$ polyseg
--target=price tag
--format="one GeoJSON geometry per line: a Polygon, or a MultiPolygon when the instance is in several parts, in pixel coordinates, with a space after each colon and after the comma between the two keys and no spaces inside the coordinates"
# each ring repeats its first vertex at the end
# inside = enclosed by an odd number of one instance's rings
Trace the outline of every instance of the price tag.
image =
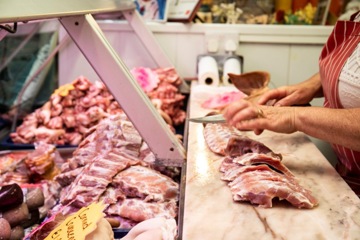
{"type": "Polygon", "coordinates": [[[68,217],[56,228],[44,239],[46,240],[84,240],[87,235],[95,230],[97,226],[97,222],[104,217],[103,211],[106,206],[102,203],[93,203],[87,207],[82,208],[77,212],[73,214],[68,217]]]}

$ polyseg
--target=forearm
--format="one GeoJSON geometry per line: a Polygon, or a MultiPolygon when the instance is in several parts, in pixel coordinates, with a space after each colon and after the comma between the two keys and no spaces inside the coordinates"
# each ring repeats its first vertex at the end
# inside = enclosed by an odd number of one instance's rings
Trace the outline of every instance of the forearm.
{"type": "Polygon", "coordinates": [[[314,97],[323,97],[323,94],[321,82],[321,78],[319,73],[316,73],[308,79],[298,85],[304,85],[308,87],[314,89],[314,97]]]}
{"type": "Polygon", "coordinates": [[[298,107],[295,112],[295,128],[299,131],[303,132],[313,137],[321,139],[328,142],[338,144],[360,152],[360,123],[360,109],[335,109],[312,107],[298,107]]]}

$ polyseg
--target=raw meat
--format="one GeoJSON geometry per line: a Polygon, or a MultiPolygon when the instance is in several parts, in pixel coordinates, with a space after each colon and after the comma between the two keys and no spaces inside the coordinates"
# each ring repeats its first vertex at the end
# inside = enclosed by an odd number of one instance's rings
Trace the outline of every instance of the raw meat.
{"type": "Polygon", "coordinates": [[[275,158],[265,154],[257,153],[246,153],[242,155],[234,158],[233,157],[233,162],[237,163],[241,165],[254,165],[265,164],[272,168],[274,170],[288,176],[294,176],[287,167],[283,164],[282,163],[279,158],[275,158]]]}
{"type": "Polygon", "coordinates": [[[176,217],[177,213],[177,204],[175,200],[164,202],[146,202],[140,199],[136,198],[127,199],[117,204],[110,205],[104,212],[110,215],[118,215],[125,218],[135,220],[133,221],[139,222],[156,217],[164,217],[168,219],[176,217]]]}
{"type": "Polygon", "coordinates": [[[236,131],[235,129],[230,127],[226,124],[218,124],[208,123],[204,128],[204,135],[205,141],[210,150],[215,153],[225,156],[226,154],[226,148],[228,144],[229,139],[234,135],[236,135],[236,131]]]}
{"type": "Polygon", "coordinates": [[[118,187],[129,197],[137,197],[143,199],[147,202],[152,201],[164,201],[168,199],[178,199],[179,185],[167,176],[163,175],[156,171],[146,167],[140,166],[132,166],[121,172],[114,177],[112,185],[118,187]]]}
{"type": "Polygon", "coordinates": [[[311,192],[302,187],[297,181],[293,173],[281,162],[282,158],[281,154],[274,153],[271,149],[262,143],[241,135],[241,133],[229,127],[225,124],[206,124],[204,131],[205,140],[210,150],[216,154],[223,155],[222,162],[219,169],[222,174],[221,179],[227,182],[233,196],[234,201],[248,201],[261,207],[272,207],[272,202],[275,197],[281,200],[285,199],[297,208],[314,208],[319,202],[312,196],[311,192]]]}
{"type": "Polygon", "coordinates": [[[60,198],[61,206],[66,206],[62,213],[71,213],[95,201],[103,201],[110,206],[105,210],[106,216],[120,220],[120,226],[132,226],[148,218],[165,216],[173,219],[177,214],[177,205],[179,190],[179,184],[162,172],[177,172],[167,168],[159,170],[155,170],[153,165],[155,157],[125,114],[116,114],[100,121],[98,125],[90,129],[86,138],[81,142],[71,158],[62,167],[62,172],[55,178],[63,187],[60,198]]]}
{"type": "Polygon", "coordinates": [[[223,94],[218,94],[209,98],[202,103],[201,107],[208,109],[222,109],[226,107],[229,104],[233,102],[237,101],[246,97],[247,95],[240,91],[229,91],[231,92],[221,93],[223,94]]]}
{"type": "Polygon", "coordinates": [[[232,135],[229,139],[225,151],[227,156],[233,157],[240,156],[247,153],[263,153],[277,158],[281,160],[282,158],[281,154],[277,154],[275,153],[269,148],[262,143],[249,138],[245,136],[237,135],[232,135]]]}
{"type": "MultiPolygon", "coordinates": [[[[98,81],[94,83],[90,82],[87,78],[80,76],[71,83],[62,86],[55,90],[48,101],[40,108],[25,116],[21,125],[16,128],[16,131],[11,133],[10,137],[13,142],[22,144],[35,143],[41,141],[48,143],[60,145],[78,145],[87,135],[91,128],[97,125],[99,121],[113,114],[122,113],[123,111],[118,103],[107,89],[103,83],[98,81]]],[[[180,93],[178,87],[182,82],[174,68],[161,68],[155,69],[137,68],[132,71],[142,87],[155,106],[174,132],[173,126],[181,125],[184,122],[186,115],[184,110],[182,110],[185,96],[180,93]]]]}
{"type": "Polygon", "coordinates": [[[140,85],[142,89],[146,92],[150,92],[155,89],[158,85],[160,80],[159,79],[158,75],[149,68],[137,67],[139,68],[135,68],[131,69],[131,72],[132,74],[140,85]]]}
{"type": "Polygon", "coordinates": [[[253,166],[252,170],[248,168],[246,170],[239,172],[236,178],[228,184],[233,195],[233,199],[236,201],[249,201],[253,204],[257,204],[261,207],[267,208],[272,207],[272,201],[275,197],[281,200],[285,199],[297,208],[312,208],[317,205],[317,200],[313,198],[310,192],[299,185],[295,178],[287,175],[276,172],[266,165],[253,166]]]}

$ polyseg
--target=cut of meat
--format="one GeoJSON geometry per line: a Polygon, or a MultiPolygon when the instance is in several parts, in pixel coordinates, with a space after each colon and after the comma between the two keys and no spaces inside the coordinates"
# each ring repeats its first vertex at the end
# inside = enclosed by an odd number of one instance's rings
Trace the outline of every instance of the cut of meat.
{"type": "Polygon", "coordinates": [[[103,202],[106,204],[116,204],[119,200],[123,200],[127,197],[126,196],[120,188],[117,188],[109,186],[100,198],[99,201],[99,202],[103,202]]]}
{"type": "Polygon", "coordinates": [[[233,158],[233,162],[234,162],[241,165],[254,165],[265,164],[269,166],[271,168],[283,174],[290,176],[294,176],[291,172],[280,160],[280,159],[272,157],[268,155],[260,153],[246,153],[246,154],[233,158]]]}
{"type": "Polygon", "coordinates": [[[71,170],[61,173],[55,177],[55,180],[62,186],[66,186],[71,184],[75,179],[82,171],[85,168],[83,167],[78,167],[80,168],[76,168],[72,170],[71,170]]]}
{"type": "MultiPolygon", "coordinates": [[[[89,131],[103,119],[123,111],[121,107],[102,82],[96,81],[93,83],[84,77],[80,76],[71,83],[61,86],[51,95],[49,100],[40,108],[25,116],[21,125],[16,128],[16,131],[10,134],[11,140],[15,143],[35,143],[41,141],[52,144],[62,145],[69,144],[78,145],[87,135],[89,131]]],[[[178,86],[183,82],[174,68],[160,68],[156,69],[138,68],[132,71],[139,82],[150,99],[161,103],[158,109],[167,114],[173,124],[178,125],[184,123],[186,115],[183,109],[185,96],[179,92],[178,86]]]]}
{"type": "Polygon", "coordinates": [[[163,173],[171,170],[164,168],[162,172],[152,169],[155,156],[124,114],[116,114],[101,121],[95,128],[91,128],[87,136],[74,152],[72,157],[63,165],[61,174],[56,179],[62,186],[60,201],[60,206],[66,206],[65,211],[70,213],[88,205],[92,202],[101,201],[109,205],[106,216],[121,220],[121,226],[132,226],[143,220],[157,216],[165,216],[173,219],[177,214],[177,204],[179,196],[179,184],[163,173]],[[145,157],[149,162],[144,161],[145,157]]]}
{"type": "Polygon", "coordinates": [[[293,173],[281,162],[282,158],[281,154],[274,153],[271,149],[262,143],[244,136],[238,131],[225,124],[209,124],[204,125],[204,138],[210,150],[215,153],[223,156],[219,170],[222,174],[221,179],[228,182],[234,201],[248,201],[261,207],[272,207],[272,202],[275,197],[281,200],[285,199],[297,208],[312,208],[317,206],[318,202],[307,189],[303,188],[297,181],[293,173]]]}
{"type": "Polygon", "coordinates": [[[133,221],[140,222],[151,218],[158,217],[164,217],[168,219],[176,217],[177,213],[177,204],[175,200],[173,200],[166,202],[144,202],[143,200],[136,198],[131,199],[127,199],[117,204],[110,205],[107,209],[104,210],[105,213],[111,215],[118,215],[124,218],[132,219],[133,221]]]}
{"type": "Polygon", "coordinates": [[[205,141],[210,150],[215,153],[225,156],[226,155],[225,151],[228,144],[229,139],[236,133],[234,129],[225,124],[219,124],[207,123],[204,129],[204,135],[205,141]]]}
{"type": "Polygon", "coordinates": [[[241,173],[231,182],[228,184],[233,195],[233,199],[236,201],[249,201],[253,204],[257,204],[261,207],[267,208],[272,207],[272,201],[275,197],[281,200],[285,199],[297,208],[312,208],[318,204],[317,200],[313,197],[310,192],[299,185],[295,179],[295,178],[275,172],[266,165],[262,165],[261,168],[254,169],[251,171],[245,171],[241,173]]]}
{"type": "Polygon", "coordinates": [[[87,165],[81,173],[75,179],[67,193],[65,197],[61,199],[61,204],[67,204],[71,202],[73,206],[80,207],[86,206],[89,202],[93,202],[98,200],[100,196],[104,193],[108,185],[112,182],[112,178],[119,172],[128,167],[132,165],[139,164],[140,160],[136,159],[132,156],[121,153],[116,154],[111,152],[103,156],[100,155],[93,159],[91,163],[87,165]]]}
{"type": "Polygon", "coordinates": [[[179,184],[174,181],[170,178],[156,171],[146,167],[140,166],[132,166],[122,171],[114,177],[112,185],[118,187],[129,197],[138,197],[142,199],[147,202],[152,201],[163,201],[171,199],[178,200],[179,184]]]}
{"type": "Polygon", "coordinates": [[[140,68],[135,68],[131,69],[131,72],[134,77],[137,81],[141,87],[145,92],[150,92],[155,89],[158,85],[160,81],[158,76],[156,72],[152,71],[152,69],[139,67],[140,68]]]}
{"type": "Polygon", "coordinates": [[[224,173],[221,178],[222,180],[229,181],[234,181],[240,174],[251,171],[262,170],[266,170],[270,168],[266,165],[255,165],[243,166],[239,167],[239,165],[235,163],[233,163],[232,167],[228,168],[224,173]]]}
{"type": "Polygon", "coordinates": [[[275,153],[269,148],[262,143],[249,138],[245,136],[235,135],[233,135],[229,138],[228,143],[226,148],[225,151],[227,156],[233,157],[240,156],[247,153],[262,153],[271,155],[280,159],[280,161],[282,157],[281,154],[277,154],[275,153]]]}
{"type": "Polygon", "coordinates": [[[240,91],[229,91],[231,92],[227,92],[213,96],[203,102],[201,106],[204,108],[209,109],[222,109],[226,107],[227,105],[231,103],[247,97],[247,95],[240,91]]]}

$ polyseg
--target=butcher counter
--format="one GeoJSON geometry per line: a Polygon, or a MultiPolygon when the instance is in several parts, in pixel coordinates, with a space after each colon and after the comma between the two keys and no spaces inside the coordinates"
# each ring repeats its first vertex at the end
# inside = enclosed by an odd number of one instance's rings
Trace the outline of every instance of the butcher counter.
{"type": "MultiPolygon", "coordinates": [[[[273,201],[273,208],[262,208],[247,202],[234,202],[230,191],[226,183],[220,179],[219,167],[222,157],[210,151],[207,146],[203,134],[203,124],[189,122],[187,140],[187,154],[185,196],[183,210],[183,222],[180,230],[182,234],[181,238],[185,240],[211,240],[272,239],[304,239],[308,240],[317,239],[332,239],[336,240],[343,239],[360,239],[360,200],[337,173],[333,166],[326,159],[311,140],[304,133],[280,134],[267,131],[258,136],[250,132],[243,132],[246,136],[263,143],[275,152],[283,155],[283,162],[291,171],[303,187],[310,190],[320,203],[314,209],[299,209],[294,207],[286,201],[273,201]]],[[[211,96],[224,91],[231,91],[232,87],[218,87],[202,86],[195,82],[191,86],[188,113],[190,117],[198,117],[203,116],[212,111],[201,107],[201,103],[211,96]]]]}

